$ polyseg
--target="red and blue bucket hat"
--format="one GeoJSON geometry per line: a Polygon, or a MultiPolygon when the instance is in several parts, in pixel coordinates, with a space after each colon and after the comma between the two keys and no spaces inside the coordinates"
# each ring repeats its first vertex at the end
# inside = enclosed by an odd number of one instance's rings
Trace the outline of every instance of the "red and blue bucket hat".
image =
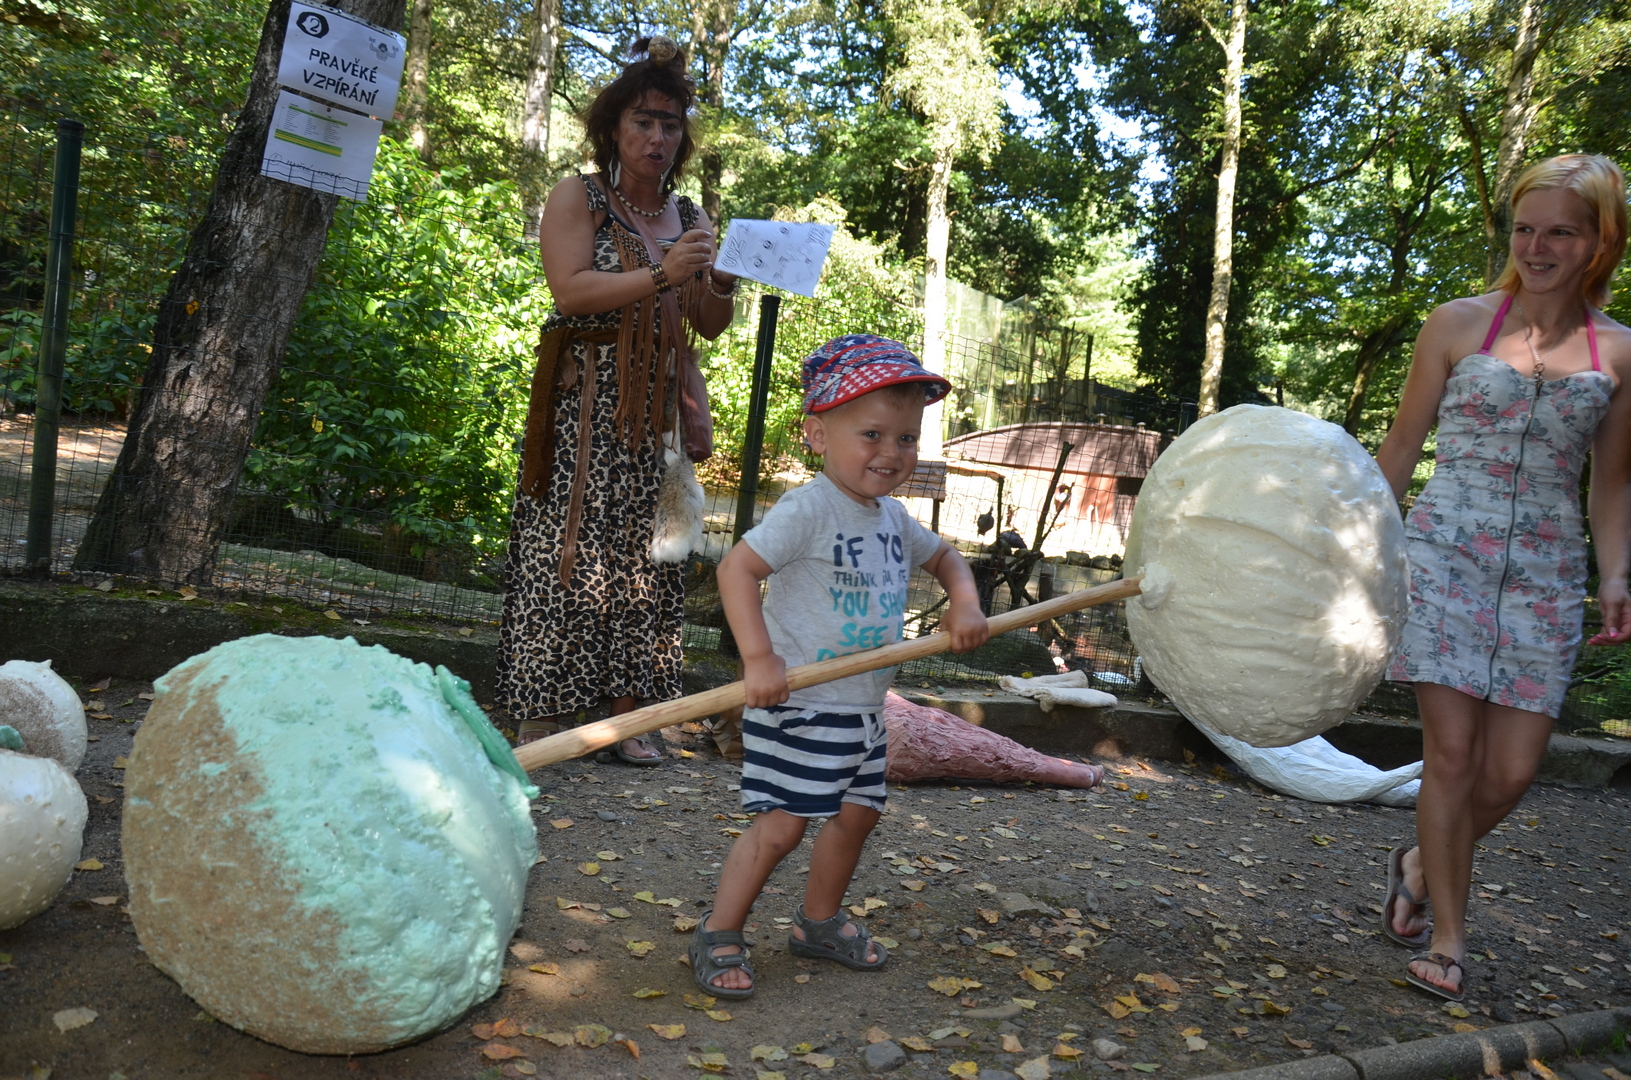
{"type": "Polygon", "coordinates": [[[951,384],[945,378],[927,370],[906,346],[895,340],[868,334],[853,334],[832,339],[807,356],[803,363],[804,412],[808,414],[826,411],[885,386],[907,383],[924,383],[927,405],[939,401],[950,392],[951,384]]]}

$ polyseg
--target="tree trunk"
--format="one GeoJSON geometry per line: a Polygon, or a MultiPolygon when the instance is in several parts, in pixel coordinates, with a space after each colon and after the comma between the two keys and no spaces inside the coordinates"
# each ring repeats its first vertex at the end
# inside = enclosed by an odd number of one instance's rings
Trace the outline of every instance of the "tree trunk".
{"type": "Polygon", "coordinates": [[[521,145],[527,164],[527,173],[522,182],[528,231],[536,234],[549,184],[547,173],[553,89],[553,77],[561,25],[560,0],[535,0],[529,52],[529,65],[524,94],[521,127],[521,145]]]}
{"type": "MultiPolygon", "coordinates": [[[[927,238],[924,268],[924,336],[922,361],[928,370],[938,373],[945,371],[947,301],[946,266],[949,244],[948,192],[960,134],[955,120],[945,120],[936,132],[934,154],[927,194],[927,238]]],[[[919,456],[926,460],[938,460],[942,451],[942,406],[938,403],[926,409],[919,444],[919,456]]]]}
{"type": "MultiPolygon", "coordinates": [[[[180,268],[174,272],[155,327],[152,355],[123,447],[74,562],[75,568],[139,573],[173,583],[208,584],[247,452],[269,390],[276,380],[287,338],[325,245],[337,197],[259,175],[263,148],[277,97],[276,74],[290,0],[272,0],[264,23],[246,104],[221,156],[214,191],[180,268]]],[[[394,30],[402,24],[405,0],[333,0],[336,8],[394,30]]]]}
{"type": "Polygon", "coordinates": [[[1492,284],[1504,268],[1508,252],[1511,223],[1511,194],[1527,152],[1527,137],[1538,111],[1535,95],[1535,63],[1540,50],[1542,10],[1539,0],[1524,0],[1517,27],[1511,66],[1501,118],[1499,141],[1489,207],[1494,227],[1487,254],[1486,285],[1492,284]]]}
{"type": "Polygon", "coordinates": [[[1406,315],[1397,313],[1388,318],[1383,324],[1370,332],[1362,341],[1356,360],[1355,376],[1343,424],[1344,430],[1357,437],[1371,380],[1380,361],[1397,342],[1399,332],[1405,324],[1406,315]]]}
{"type": "Polygon", "coordinates": [[[1246,0],[1233,0],[1228,38],[1224,45],[1225,57],[1223,108],[1223,143],[1218,182],[1214,235],[1214,273],[1205,326],[1205,348],[1198,403],[1198,416],[1205,416],[1217,411],[1223,368],[1225,333],[1232,277],[1233,210],[1242,128],[1242,92],[1246,23],[1246,0]]]}
{"type": "Polygon", "coordinates": [[[408,125],[410,140],[421,160],[429,164],[433,158],[433,150],[426,122],[428,102],[428,74],[432,32],[433,0],[412,0],[401,100],[403,121],[408,125]]]}
{"type": "Polygon", "coordinates": [[[723,110],[723,83],[726,61],[737,16],[738,0],[694,0],[692,10],[692,57],[694,62],[700,61],[701,75],[697,82],[697,95],[707,129],[698,157],[698,169],[702,195],[702,207],[716,226],[720,223],[722,201],[721,188],[723,173],[722,156],[718,147],[718,132],[723,110]]]}

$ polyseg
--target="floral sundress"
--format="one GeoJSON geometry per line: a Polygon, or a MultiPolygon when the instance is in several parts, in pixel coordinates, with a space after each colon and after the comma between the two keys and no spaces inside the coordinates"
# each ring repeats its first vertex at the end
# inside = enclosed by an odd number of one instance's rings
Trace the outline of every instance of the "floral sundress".
{"type": "Polygon", "coordinates": [[[1458,361],[1448,379],[1439,405],[1436,469],[1405,521],[1411,604],[1402,642],[1387,675],[1394,681],[1439,683],[1497,704],[1556,717],[1561,709],[1581,640],[1588,561],[1580,501],[1580,472],[1615,385],[1600,368],[1589,312],[1587,323],[1593,369],[1538,383],[1488,352],[1512,300],[1501,305],[1481,351],[1458,361]]]}

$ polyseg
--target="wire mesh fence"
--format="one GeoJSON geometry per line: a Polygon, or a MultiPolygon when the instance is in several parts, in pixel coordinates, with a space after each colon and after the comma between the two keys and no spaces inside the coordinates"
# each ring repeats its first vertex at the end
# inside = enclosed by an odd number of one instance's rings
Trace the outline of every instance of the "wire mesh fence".
{"type": "MultiPolygon", "coordinates": [[[[550,302],[516,191],[503,184],[460,184],[424,169],[407,150],[385,142],[367,202],[341,202],[251,442],[207,583],[225,592],[325,605],[349,617],[407,613],[496,623],[502,606],[505,544],[536,336],[550,302]]],[[[1165,445],[1194,420],[1194,406],[1135,394],[1092,379],[1091,344],[1064,331],[1031,325],[1026,331],[946,336],[944,372],[955,386],[940,418],[943,452],[899,492],[909,508],[970,558],[985,608],[994,613],[1118,577],[1126,529],[1144,476],[1165,445]]],[[[155,329],[171,296],[169,286],[207,201],[220,148],[161,133],[93,124],[84,135],[48,565],[58,574],[86,564],[79,551],[125,443],[135,401],[150,375],[155,329]]],[[[53,118],[0,113],[0,569],[25,571],[52,186],[53,118]]],[[[921,318],[912,297],[862,285],[842,300],[783,297],[763,424],[763,453],[750,503],[754,519],[819,465],[801,446],[797,360],[826,337],[864,330],[922,343],[921,318]]],[[[719,454],[700,471],[708,499],[705,541],[688,568],[685,647],[700,656],[729,651],[711,568],[736,535],[759,295],[743,288],[734,327],[712,345],[705,363],[719,426],[719,454]]],[[[1139,684],[1135,653],[1118,603],[1007,635],[968,655],[934,657],[902,668],[901,681],[932,686],[1080,668],[1104,688],[1126,691],[1139,684]]],[[[1631,674],[1616,653],[1587,650],[1563,726],[1614,731],[1631,715],[1631,674]]],[[[908,593],[908,635],[934,631],[942,614],[940,588],[919,573],[908,593]]],[[[98,568],[173,588],[183,581],[139,560],[98,568]]],[[[1407,709],[1408,697],[1385,689],[1373,704],[1407,709]]]]}

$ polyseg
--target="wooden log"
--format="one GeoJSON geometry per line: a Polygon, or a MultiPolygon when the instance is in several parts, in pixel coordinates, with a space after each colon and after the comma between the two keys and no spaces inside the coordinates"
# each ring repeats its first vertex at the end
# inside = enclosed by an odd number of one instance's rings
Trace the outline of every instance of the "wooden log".
{"type": "MultiPolygon", "coordinates": [[[[576,727],[517,748],[514,755],[527,771],[581,756],[657,729],[707,716],[744,704],[744,683],[736,682],[719,688],[637,709],[605,720],[576,727]]],[[[933,655],[950,649],[950,635],[939,631],[931,635],[789,669],[786,676],[791,691],[933,655]]],[[[1119,580],[999,614],[989,619],[992,637],[1088,607],[1124,599],[1139,594],[1141,577],[1119,580]]]]}

